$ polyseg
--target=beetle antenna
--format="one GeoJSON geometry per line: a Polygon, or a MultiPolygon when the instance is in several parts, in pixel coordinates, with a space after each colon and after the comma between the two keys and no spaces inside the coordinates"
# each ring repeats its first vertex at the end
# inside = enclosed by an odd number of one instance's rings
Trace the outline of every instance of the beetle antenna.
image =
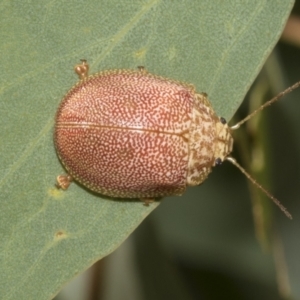
{"type": "Polygon", "coordinates": [[[237,129],[244,123],[250,119],[259,112],[263,110],[265,107],[269,106],[287,94],[298,88],[300,85],[300,81],[299,81],[276,96],[262,105],[257,109],[253,111],[253,112],[243,119],[236,124],[230,127],[232,131],[237,129]]]}
{"type": "Polygon", "coordinates": [[[226,160],[230,161],[230,162],[238,168],[247,178],[253,184],[258,188],[274,202],[288,218],[292,220],[292,216],[285,207],[281,204],[279,200],[277,199],[272,195],[264,188],[254,179],[250,176],[242,166],[238,164],[234,158],[230,157],[226,157],[226,160]]]}

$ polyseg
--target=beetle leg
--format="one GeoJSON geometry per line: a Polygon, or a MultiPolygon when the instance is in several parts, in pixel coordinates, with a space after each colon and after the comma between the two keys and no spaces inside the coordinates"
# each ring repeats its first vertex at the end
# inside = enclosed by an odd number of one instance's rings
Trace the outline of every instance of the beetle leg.
{"type": "Polygon", "coordinates": [[[148,205],[152,203],[156,200],[154,198],[140,198],[140,199],[143,203],[145,206],[150,206],[148,205]]]}
{"type": "Polygon", "coordinates": [[[56,180],[57,180],[56,186],[58,187],[56,188],[60,188],[64,190],[68,189],[69,186],[72,181],[73,180],[71,176],[67,174],[68,175],[61,175],[57,176],[56,180]]]}

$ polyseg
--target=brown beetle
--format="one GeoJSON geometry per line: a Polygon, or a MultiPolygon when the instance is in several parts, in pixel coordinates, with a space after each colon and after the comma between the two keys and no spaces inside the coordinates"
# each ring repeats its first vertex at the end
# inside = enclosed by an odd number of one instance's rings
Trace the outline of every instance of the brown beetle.
{"type": "MultiPolygon", "coordinates": [[[[230,128],[224,118],[219,118],[215,113],[205,93],[197,93],[192,85],[168,79],[148,73],[142,68],[135,70],[110,70],[88,76],[88,63],[84,60],[74,68],[81,80],[66,94],[59,107],[56,116],[54,139],[58,155],[68,174],[57,176],[58,186],[66,190],[73,178],[91,190],[112,197],[139,198],[147,203],[159,197],[183,194],[187,186],[199,185],[206,179],[213,166],[220,164],[226,159],[236,165],[253,182],[269,196],[287,214],[286,210],[278,201],[251,178],[229,155],[232,150],[233,141],[231,130],[239,127],[245,120],[230,128]]],[[[253,113],[257,113],[263,107],[253,113]]]]}

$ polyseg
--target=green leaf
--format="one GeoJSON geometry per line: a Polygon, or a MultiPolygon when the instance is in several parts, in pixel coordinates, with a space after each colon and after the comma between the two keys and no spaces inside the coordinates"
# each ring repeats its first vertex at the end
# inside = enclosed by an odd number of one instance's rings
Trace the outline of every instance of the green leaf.
{"type": "Polygon", "coordinates": [[[54,189],[55,177],[64,171],[56,156],[52,139],[55,111],[61,99],[77,80],[72,68],[83,57],[91,64],[91,72],[112,68],[135,68],[140,65],[145,66],[149,72],[194,84],[199,92],[207,92],[217,113],[229,119],[237,108],[268,55],[277,41],[292,7],[293,1],[270,0],[236,1],[92,1],[54,2],[42,0],[36,4],[20,0],[1,3],[0,36],[1,87],[0,92],[0,163],[1,167],[0,182],[1,195],[0,228],[0,299],[48,299],[54,296],[65,283],[92,264],[118,247],[123,241],[158,204],[147,207],[138,202],[108,200],[91,193],[76,184],[72,184],[68,191],[64,192],[54,189]]]}

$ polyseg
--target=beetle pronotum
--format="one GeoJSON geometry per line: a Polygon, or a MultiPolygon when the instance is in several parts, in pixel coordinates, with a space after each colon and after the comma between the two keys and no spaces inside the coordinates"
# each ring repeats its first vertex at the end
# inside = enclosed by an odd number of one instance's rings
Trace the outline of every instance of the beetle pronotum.
{"type": "Polygon", "coordinates": [[[216,115],[205,93],[197,93],[192,85],[150,74],[142,66],[136,70],[113,70],[105,71],[88,76],[89,66],[85,60],[74,67],[80,80],[66,95],[59,106],[56,116],[54,139],[57,153],[68,174],[57,176],[57,185],[63,189],[67,189],[70,183],[74,179],[93,191],[113,197],[139,198],[146,204],[164,196],[181,195],[188,186],[199,185],[206,179],[213,166],[219,165],[227,159],[244,173],[246,177],[270,198],[291,219],[290,214],[280,202],[259,184],[229,155],[232,151],[233,139],[230,133],[267,106],[298,87],[300,81],[263,105],[234,126],[229,127],[225,119],[216,115]]]}

